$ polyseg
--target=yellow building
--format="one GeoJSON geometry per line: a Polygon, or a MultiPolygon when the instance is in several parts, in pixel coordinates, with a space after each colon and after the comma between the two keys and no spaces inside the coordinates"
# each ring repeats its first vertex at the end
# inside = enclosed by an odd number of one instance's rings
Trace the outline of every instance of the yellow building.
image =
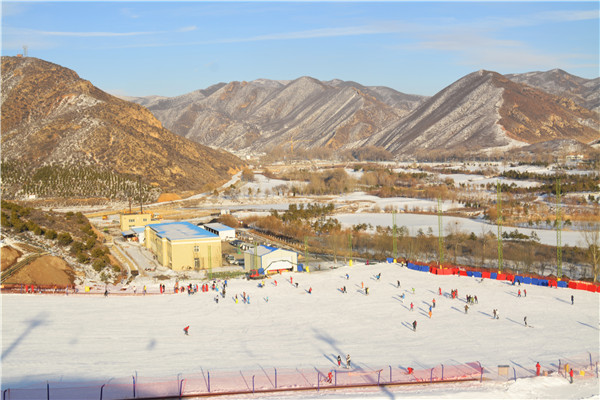
{"type": "Polygon", "coordinates": [[[120,214],[120,227],[121,231],[125,231],[129,230],[133,227],[146,226],[152,222],[152,214],[148,213],[127,213],[125,214],[120,214]]]}
{"type": "Polygon", "coordinates": [[[178,271],[208,269],[222,266],[221,240],[218,236],[189,222],[176,222],[153,224],[146,225],[145,232],[145,247],[151,251],[156,257],[158,262],[162,265],[178,271]]]}

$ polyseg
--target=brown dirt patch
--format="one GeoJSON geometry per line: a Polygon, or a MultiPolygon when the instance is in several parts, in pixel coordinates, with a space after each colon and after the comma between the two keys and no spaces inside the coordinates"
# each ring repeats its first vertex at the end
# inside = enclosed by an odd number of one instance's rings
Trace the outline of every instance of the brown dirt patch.
{"type": "Polygon", "coordinates": [[[53,256],[42,256],[21,269],[9,279],[10,283],[31,284],[43,286],[50,285],[54,285],[63,287],[69,285],[73,285],[74,281],[74,272],[70,266],[63,259],[53,256]]]}
{"type": "Polygon", "coordinates": [[[174,193],[162,193],[159,197],[157,201],[158,202],[164,202],[177,200],[181,200],[181,197],[178,195],[174,193]]]}
{"type": "Polygon", "coordinates": [[[15,249],[9,246],[4,246],[0,249],[1,263],[1,271],[4,271],[16,263],[18,258],[23,254],[15,249]]]}

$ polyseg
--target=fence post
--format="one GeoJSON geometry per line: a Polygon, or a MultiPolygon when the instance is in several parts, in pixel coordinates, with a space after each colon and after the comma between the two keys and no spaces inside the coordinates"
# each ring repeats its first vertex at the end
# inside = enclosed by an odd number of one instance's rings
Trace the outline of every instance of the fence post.
{"type": "Polygon", "coordinates": [[[337,370],[334,370],[334,374],[335,380],[334,386],[337,386],[337,370]]]}
{"type": "Polygon", "coordinates": [[[100,396],[100,400],[104,399],[103,398],[103,389],[106,384],[103,384],[101,387],[100,396]]]}
{"type": "Polygon", "coordinates": [[[516,375],[516,371],[514,367],[513,368],[514,380],[516,381],[517,380],[516,375]]]}
{"type": "Polygon", "coordinates": [[[593,368],[592,357],[591,353],[589,352],[588,351],[590,363],[590,368],[593,368]]]}
{"type": "Polygon", "coordinates": [[[392,381],[392,369],[391,365],[389,365],[390,375],[390,384],[392,381]]]}
{"type": "Polygon", "coordinates": [[[479,365],[480,369],[480,382],[482,382],[483,374],[483,369],[480,362],[478,361],[477,361],[479,365]]]}
{"type": "Polygon", "coordinates": [[[320,387],[320,374],[321,373],[317,372],[317,392],[319,391],[320,387]]]}
{"type": "Polygon", "coordinates": [[[179,396],[181,399],[183,391],[183,386],[185,379],[181,379],[179,386],[179,396]]]}
{"type": "Polygon", "coordinates": [[[255,377],[253,374],[252,379],[252,391],[254,394],[255,390],[255,377]]]}
{"type": "Polygon", "coordinates": [[[444,366],[445,365],[441,364],[442,370],[442,374],[441,379],[443,382],[444,378],[444,366]]]}
{"type": "Polygon", "coordinates": [[[47,380],[47,400],[50,400],[50,394],[49,383],[47,380]]]}
{"type": "Polygon", "coordinates": [[[7,389],[3,391],[3,400],[6,400],[6,396],[7,390],[10,390],[8,389],[7,389]]]}
{"type": "Polygon", "coordinates": [[[211,372],[207,371],[208,379],[208,391],[210,394],[210,373],[211,372]]]}
{"type": "Polygon", "coordinates": [[[135,376],[132,375],[133,383],[133,396],[135,399],[136,395],[136,381],[135,376]]]}
{"type": "Polygon", "coordinates": [[[274,368],[275,374],[275,388],[277,388],[277,370],[278,369],[274,368]]]}
{"type": "Polygon", "coordinates": [[[430,382],[434,381],[433,380],[432,377],[434,368],[432,368],[430,372],[430,382]]]}

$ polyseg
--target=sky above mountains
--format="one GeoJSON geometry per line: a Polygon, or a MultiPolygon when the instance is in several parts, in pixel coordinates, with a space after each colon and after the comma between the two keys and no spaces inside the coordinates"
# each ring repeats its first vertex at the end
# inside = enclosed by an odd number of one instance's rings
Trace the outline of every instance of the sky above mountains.
{"type": "Polygon", "coordinates": [[[322,80],[343,79],[370,86],[387,86],[405,93],[432,95],[461,77],[476,70],[485,69],[505,73],[517,73],[558,68],[585,78],[597,78],[599,69],[599,6],[598,2],[350,2],[209,2],[199,1],[177,2],[77,2],[2,2],[2,55],[16,56],[26,45],[28,55],[56,63],[71,69],[100,88],[113,94],[135,96],[157,95],[175,96],[222,82],[260,79],[291,80],[305,75],[322,80]]]}

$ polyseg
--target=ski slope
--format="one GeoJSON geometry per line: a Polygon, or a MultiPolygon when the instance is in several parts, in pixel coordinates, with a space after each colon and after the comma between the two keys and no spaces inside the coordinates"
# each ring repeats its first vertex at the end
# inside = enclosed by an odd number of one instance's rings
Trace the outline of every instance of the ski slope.
{"type": "MultiPolygon", "coordinates": [[[[168,294],[158,295],[158,282],[137,280],[138,295],[95,294],[59,295],[2,294],[2,389],[21,387],[49,380],[55,382],[101,381],[133,375],[158,378],[209,370],[238,371],[265,368],[333,368],[336,356],[352,355],[353,364],[363,368],[412,367],[416,369],[478,361],[487,369],[496,372],[498,364],[515,367],[519,376],[534,375],[537,360],[547,370],[560,359],[598,353],[600,342],[600,295],[591,292],[528,285],[514,286],[505,281],[483,280],[469,277],[441,276],[409,270],[395,264],[357,265],[320,271],[278,275],[266,280],[264,289],[256,287],[259,282],[236,279],[228,281],[226,297],[215,303],[215,292],[192,294],[171,294],[174,282],[165,282],[168,294]],[[464,312],[466,294],[478,296],[478,302],[464,312]],[[430,320],[427,314],[433,298],[437,301],[430,320]],[[458,300],[447,296],[451,289],[458,289],[458,300]],[[241,301],[243,291],[250,295],[249,305],[241,301]],[[527,289],[527,297],[517,297],[517,289],[527,289]],[[500,319],[492,319],[492,309],[498,309],[500,319]],[[141,295],[143,284],[148,285],[149,295],[141,295]],[[414,319],[419,323],[416,332],[411,329],[414,319]],[[523,320],[526,315],[530,327],[524,327],[523,320]],[[189,337],[181,330],[188,325],[189,337]],[[363,285],[369,288],[369,295],[364,294],[363,285]],[[240,301],[236,304],[232,297],[237,294],[240,301]],[[337,290],[345,285],[348,293],[337,290]],[[414,312],[408,309],[412,301],[414,312]],[[440,287],[445,295],[437,294],[440,287]]],[[[599,397],[598,380],[594,378],[577,379],[571,386],[564,378],[553,376],[502,382],[385,389],[385,392],[307,393],[278,394],[276,398],[388,398],[392,397],[481,398],[580,398],[599,397]]]]}

